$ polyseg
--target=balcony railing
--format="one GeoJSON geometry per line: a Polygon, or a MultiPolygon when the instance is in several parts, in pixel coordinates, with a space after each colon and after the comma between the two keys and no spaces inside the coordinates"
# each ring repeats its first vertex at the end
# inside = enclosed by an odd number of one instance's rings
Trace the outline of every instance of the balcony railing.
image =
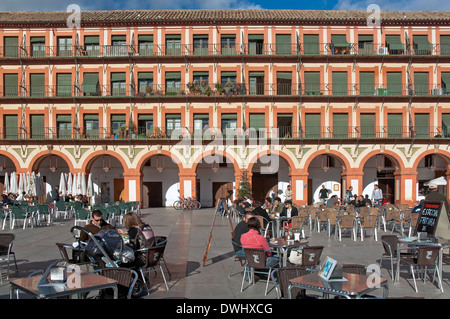
{"type": "Polygon", "coordinates": [[[209,140],[220,139],[323,139],[337,140],[356,139],[362,140],[367,139],[431,139],[450,138],[450,127],[445,126],[405,127],[339,127],[323,126],[307,127],[282,126],[276,128],[272,127],[256,128],[209,128],[199,129],[191,127],[176,128],[168,127],[149,128],[145,127],[137,127],[133,129],[112,127],[104,127],[97,129],[84,129],[49,127],[22,127],[16,128],[6,127],[0,130],[0,139],[7,140],[72,140],[82,140],[87,139],[94,140],[141,139],[164,139],[168,140],[197,139],[209,140]]]}
{"type": "Polygon", "coordinates": [[[170,56],[174,57],[181,56],[239,56],[246,55],[250,56],[261,55],[295,56],[302,55],[308,56],[315,55],[330,55],[393,56],[450,56],[450,45],[433,43],[423,44],[397,44],[393,46],[384,43],[380,44],[370,43],[348,43],[344,44],[322,43],[293,43],[287,44],[265,43],[251,43],[244,43],[223,45],[214,43],[188,44],[157,44],[149,43],[133,45],[107,45],[93,44],[81,46],[46,46],[42,45],[34,46],[6,46],[0,47],[0,58],[42,58],[57,57],[61,58],[76,57],[120,57],[141,56],[145,57],[158,56],[170,56]]]}
{"type": "Polygon", "coordinates": [[[414,85],[391,84],[387,85],[373,84],[354,84],[300,83],[298,86],[292,83],[261,83],[257,82],[243,83],[235,83],[231,82],[211,84],[204,82],[193,81],[185,85],[180,83],[162,84],[155,84],[147,86],[129,85],[123,83],[108,85],[82,85],[78,86],[70,85],[36,85],[30,86],[4,85],[0,90],[0,98],[62,98],[85,97],[108,97],[112,98],[129,97],[136,97],[191,96],[217,97],[248,96],[331,96],[335,97],[356,96],[369,97],[392,96],[413,96],[417,97],[436,96],[445,96],[450,95],[450,88],[439,85],[418,84],[414,85]]]}

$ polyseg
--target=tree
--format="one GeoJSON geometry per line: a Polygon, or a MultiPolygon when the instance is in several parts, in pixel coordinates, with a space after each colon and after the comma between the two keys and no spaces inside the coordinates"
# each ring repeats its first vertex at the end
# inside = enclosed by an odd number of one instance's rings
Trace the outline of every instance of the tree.
{"type": "Polygon", "coordinates": [[[241,176],[239,186],[239,188],[237,192],[237,195],[238,199],[243,199],[246,195],[248,198],[252,198],[251,185],[249,181],[248,175],[246,170],[243,170],[241,176]]]}

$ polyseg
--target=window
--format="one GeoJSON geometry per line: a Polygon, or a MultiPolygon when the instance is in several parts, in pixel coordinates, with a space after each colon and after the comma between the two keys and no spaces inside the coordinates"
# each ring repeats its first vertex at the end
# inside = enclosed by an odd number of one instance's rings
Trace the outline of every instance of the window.
{"type": "Polygon", "coordinates": [[[140,138],[142,135],[147,136],[149,137],[153,135],[153,114],[139,114],[138,117],[138,134],[140,138]]]}
{"type": "Polygon", "coordinates": [[[440,38],[440,55],[450,55],[450,35],[441,35],[440,38]]]}
{"type": "Polygon", "coordinates": [[[277,116],[277,121],[278,137],[281,138],[291,138],[293,137],[292,126],[292,121],[293,115],[290,113],[278,113],[277,116]]]}
{"type": "Polygon", "coordinates": [[[207,129],[209,126],[209,114],[194,114],[193,119],[194,131],[194,135],[197,137],[202,137],[205,129],[207,129]]]}
{"type": "Polygon", "coordinates": [[[303,94],[308,95],[322,95],[322,93],[320,89],[320,72],[319,72],[307,71],[309,72],[304,72],[304,81],[303,90],[304,90],[303,94]]]}
{"type": "Polygon", "coordinates": [[[18,57],[18,47],[19,49],[18,42],[18,37],[4,37],[4,57],[18,57]]]}
{"type": "Polygon", "coordinates": [[[138,92],[141,94],[148,95],[152,95],[153,93],[153,72],[139,72],[138,75],[138,92]]]}
{"type": "Polygon", "coordinates": [[[305,116],[305,138],[321,138],[321,118],[320,113],[306,113],[305,116]]]}
{"type": "Polygon", "coordinates": [[[277,72],[277,95],[291,95],[292,93],[292,72],[277,72]]]}
{"type": "Polygon", "coordinates": [[[68,73],[67,74],[59,73],[61,74],[57,74],[57,93],[56,91],[57,96],[71,96],[72,94],[72,74],[68,73]]]}
{"type": "Polygon", "coordinates": [[[441,75],[441,84],[442,94],[445,94],[450,93],[450,72],[442,72],[441,75]]]}
{"type": "Polygon", "coordinates": [[[111,38],[111,46],[107,47],[107,50],[106,55],[109,56],[124,56],[128,55],[128,48],[126,42],[126,35],[112,35],[111,38]]]}
{"type": "Polygon", "coordinates": [[[72,38],[70,37],[58,37],[57,42],[58,40],[58,56],[67,57],[71,57],[72,55],[72,38]]]}
{"type": "Polygon", "coordinates": [[[84,134],[88,137],[92,138],[93,137],[98,137],[99,133],[99,118],[98,114],[84,114],[83,119],[84,130],[84,134]]]}
{"type": "Polygon", "coordinates": [[[348,90],[347,92],[348,85],[347,76],[347,72],[332,72],[332,95],[343,96],[348,95],[348,90]]]}
{"type": "Polygon", "coordinates": [[[415,132],[415,137],[418,138],[429,138],[430,136],[429,118],[429,114],[425,113],[416,113],[414,116],[414,120],[415,126],[414,124],[415,132]]]}
{"type": "Polygon", "coordinates": [[[373,55],[374,53],[373,39],[373,35],[359,35],[358,38],[358,54],[361,55],[373,55]]]}
{"type": "Polygon", "coordinates": [[[414,94],[417,95],[428,95],[430,94],[428,78],[428,72],[414,72],[414,94]]]}
{"type": "Polygon", "coordinates": [[[124,134],[126,130],[127,127],[126,122],[126,115],[124,114],[112,114],[111,117],[111,133],[116,136],[125,137],[124,134]]]}
{"type": "Polygon", "coordinates": [[[413,38],[413,44],[414,54],[417,55],[431,55],[432,51],[432,47],[428,40],[428,36],[426,35],[414,35],[413,38]]]}
{"type": "Polygon", "coordinates": [[[344,113],[334,113],[333,116],[333,138],[347,138],[348,136],[348,114],[344,113]]]}
{"type": "Polygon", "coordinates": [[[224,136],[233,136],[236,134],[237,124],[237,114],[235,113],[223,113],[221,116],[221,129],[224,136]]]}
{"type": "Polygon", "coordinates": [[[235,55],[236,53],[236,37],[237,36],[229,34],[231,35],[222,35],[221,38],[221,54],[226,55],[235,55]]]}
{"type": "Polygon", "coordinates": [[[71,133],[71,126],[72,128],[71,119],[71,115],[57,115],[56,121],[57,123],[57,130],[58,138],[67,139],[68,139],[72,138],[71,133]]]}
{"type": "Polygon", "coordinates": [[[450,113],[443,113],[442,116],[442,131],[443,137],[450,137],[450,113]]]}
{"type": "Polygon", "coordinates": [[[228,82],[235,83],[236,83],[236,72],[221,72],[221,82],[222,86],[225,86],[228,82]]]}
{"type": "Polygon", "coordinates": [[[88,56],[99,56],[100,54],[99,36],[85,36],[84,39],[84,54],[88,56]]]}
{"type": "Polygon", "coordinates": [[[31,121],[31,133],[30,138],[35,139],[44,139],[45,137],[45,116],[40,114],[35,114],[37,115],[31,115],[30,117],[31,121]]]}
{"type": "Polygon", "coordinates": [[[249,94],[252,95],[264,95],[264,71],[258,71],[254,72],[249,72],[249,94]]]}
{"type": "Polygon", "coordinates": [[[18,115],[4,115],[3,119],[4,121],[4,138],[7,139],[17,139],[18,137],[18,115]]]}
{"type": "Polygon", "coordinates": [[[390,55],[403,55],[405,52],[405,47],[403,43],[402,44],[400,35],[386,35],[385,38],[386,46],[390,55]]]}
{"type": "Polygon", "coordinates": [[[398,113],[389,113],[388,116],[388,137],[391,138],[401,138],[402,136],[402,114],[398,113]]]}
{"type": "Polygon", "coordinates": [[[370,96],[374,95],[375,89],[375,73],[373,72],[361,72],[359,73],[360,79],[359,78],[360,90],[360,95],[363,95],[370,96]]]}
{"type": "Polygon", "coordinates": [[[402,95],[403,93],[402,78],[402,73],[400,72],[387,72],[386,76],[387,82],[387,94],[390,95],[402,95]]]}
{"type": "Polygon", "coordinates": [[[181,36],[179,35],[166,35],[166,55],[174,55],[176,56],[181,55],[181,36]]]}
{"type": "Polygon", "coordinates": [[[208,54],[208,35],[194,35],[193,38],[193,54],[199,56],[209,55],[208,54]]]}
{"type": "Polygon", "coordinates": [[[165,75],[165,85],[166,89],[165,91],[166,95],[176,95],[181,89],[181,72],[166,72],[165,75]]]}
{"type": "Polygon", "coordinates": [[[360,116],[360,137],[363,138],[372,138],[376,137],[375,132],[375,114],[373,113],[361,113],[360,116]]]}
{"type": "Polygon", "coordinates": [[[349,43],[348,43],[346,39],[346,35],[331,35],[331,42],[330,44],[331,54],[348,54],[352,53],[350,51],[351,47],[349,43]]]}
{"type": "Polygon", "coordinates": [[[31,48],[31,52],[30,52],[32,57],[45,57],[45,37],[32,37],[30,38],[31,48]]]}
{"type": "Polygon", "coordinates": [[[111,73],[111,95],[114,96],[123,96],[127,95],[126,82],[126,73],[124,72],[118,72],[116,73],[111,73]]]}
{"type": "Polygon", "coordinates": [[[172,133],[174,134],[174,138],[178,138],[181,133],[181,115],[179,114],[167,114],[166,117],[166,135],[169,139],[170,138],[172,137],[172,133]]]}
{"type": "Polygon", "coordinates": [[[264,137],[265,135],[265,113],[250,113],[249,116],[249,129],[250,129],[249,133],[249,137],[252,138],[257,138],[264,137]]]}
{"type": "Polygon", "coordinates": [[[303,37],[304,46],[303,53],[306,55],[310,54],[315,55],[316,55],[320,54],[319,35],[313,34],[310,35],[306,34],[303,37]]]}
{"type": "Polygon", "coordinates": [[[253,55],[259,55],[264,54],[264,35],[262,34],[252,34],[248,35],[248,54],[253,55]]]}
{"type": "Polygon", "coordinates": [[[3,96],[7,96],[16,97],[18,96],[18,74],[4,74],[3,79],[4,81],[3,86],[4,84],[3,92],[4,92],[3,96]]]}
{"type": "Polygon", "coordinates": [[[41,74],[35,73],[34,74],[30,74],[30,86],[31,84],[30,91],[30,96],[33,97],[41,97],[45,96],[45,74],[41,74]]]}
{"type": "Polygon", "coordinates": [[[286,55],[290,55],[293,54],[292,49],[291,35],[289,34],[277,34],[276,37],[276,54],[286,55]]]}
{"type": "Polygon", "coordinates": [[[85,96],[99,96],[100,94],[99,81],[99,74],[97,73],[83,73],[82,91],[84,95],[85,96]]]}
{"type": "Polygon", "coordinates": [[[138,44],[139,54],[143,56],[149,56],[153,55],[153,35],[139,35],[138,38],[138,44]]]}

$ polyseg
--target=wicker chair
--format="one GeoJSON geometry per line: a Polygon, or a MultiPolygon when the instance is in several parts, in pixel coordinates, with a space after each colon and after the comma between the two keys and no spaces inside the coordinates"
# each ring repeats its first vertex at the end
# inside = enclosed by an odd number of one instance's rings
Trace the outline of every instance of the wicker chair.
{"type": "MultiPolygon", "coordinates": [[[[160,270],[167,290],[169,290],[168,284],[162,267],[160,263],[162,257],[164,253],[166,246],[164,245],[159,245],[151,247],[147,248],[144,248],[137,250],[143,253],[145,257],[145,264],[140,267],[139,268],[145,286],[148,294],[150,294],[149,285],[147,285],[147,281],[145,279],[145,273],[155,272],[159,269],[160,270]]],[[[150,282],[150,276],[149,279],[150,282]]]]}
{"type": "Polygon", "coordinates": [[[305,237],[304,228],[305,217],[303,216],[293,216],[291,222],[291,227],[292,231],[300,231],[302,235],[303,239],[305,237]]]}
{"type": "MultiPolygon", "coordinates": [[[[9,279],[9,273],[10,265],[9,267],[10,261],[10,257],[13,256],[16,269],[16,273],[18,270],[15,254],[12,250],[14,241],[15,239],[15,234],[5,233],[4,234],[0,234],[0,261],[6,260],[7,262],[7,279],[9,279]]],[[[1,266],[0,268],[0,281],[3,282],[3,278],[1,270],[1,266]]]]}
{"type": "MultiPolygon", "coordinates": [[[[397,247],[398,237],[395,235],[383,235],[381,238],[382,243],[384,251],[380,259],[380,260],[379,264],[381,268],[383,259],[388,258],[390,259],[391,271],[391,277],[393,281],[394,279],[394,270],[393,266],[394,260],[397,256],[397,247]]],[[[409,253],[404,253],[400,252],[400,257],[412,257],[417,255],[409,253]]]]}
{"type": "Polygon", "coordinates": [[[351,229],[354,240],[355,242],[356,240],[356,234],[355,223],[355,219],[353,215],[343,215],[339,221],[338,219],[337,228],[338,226],[339,237],[339,241],[341,241],[342,230],[349,229],[351,229]]]}
{"type": "MultiPolygon", "coordinates": [[[[272,280],[275,284],[276,291],[278,299],[287,298],[288,294],[289,280],[305,275],[309,273],[305,267],[283,267],[274,270],[271,275],[272,280]]],[[[294,300],[298,295],[305,296],[305,290],[297,287],[293,287],[291,291],[291,295],[294,300]]]]}
{"type": "MultiPolygon", "coordinates": [[[[102,276],[116,280],[118,283],[117,285],[120,299],[131,299],[134,287],[138,278],[138,274],[134,270],[127,268],[105,268],[96,270],[97,273],[102,276]]],[[[100,294],[100,298],[110,299],[112,294],[111,291],[112,289],[104,289],[100,294]]]]}
{"type": "Polygon", "coordinates": [[[366,275],[367,271],[366,266],[362,265],[354,264],[344,264],[343,266],[342,264],[342,269],[343,273],[349,273],[353,274],[366,275]]]}
{"type": "Polygon", "coordinates": [[[319,265],[320,268],[320,258],[324,247],[322,246],[307,246],[302,249],[302,267],[306,267],[309,270],[316,270],[319,265]]]}
{"type": "Polygon", "coordinates": [[[372,229],[373,231],[374,237],[376,241],[378,240],[377,235],[377,216],[371,215],[367,215],[365,216],[364,217],[363,222],[359,221],[360,233],[361,237],[361,241],[365,240],[364,239],[364,230],[368,229],[372,229]]]}
{"type": "Polygon", "coordinates": [[[268,291],[268,286],[272,271],[276,265],[272,267],[266,267],[266,250],[262,249],[258,249],[244,248],[244,250],[246,257],[246,263],[244,267],[244,270],[241,287],[241,293],[244,289],[244,284],[245,278],[250,272],[252,285],[254,282],[254,273],[262,274],[266,274],[267,278],[265,292],[266,296],[268,291]]]}

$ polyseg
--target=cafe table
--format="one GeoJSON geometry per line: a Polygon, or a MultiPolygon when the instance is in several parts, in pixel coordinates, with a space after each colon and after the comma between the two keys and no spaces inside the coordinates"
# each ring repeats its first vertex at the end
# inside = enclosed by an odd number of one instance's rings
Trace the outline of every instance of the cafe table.
{"type": "Polygon", "coordinates": [[[398,237],[397,246],[396,261],[396,272],[395,281],[399,283],[400,277],[400,270],[401,250],[402,246],[407,246],[407,248],[412,249],[417,248],[421,246],[439,246],[440,248],[438,259],[438,268],[439,274],[442,279],[442,267],[443,253],[443,249],[450,247],[450,240],[445,239],[441,238],[427,238],[422,240],[417,237],[398,237]]]}
{"type": "Polygon", "coordinates": [[[118,299],[117,281],[100,275],[88,272],[81,272],[81,276],[79,284],[69,288],[66,283],[51,285],[37,286],[43,276],[37,275],[29,277],[10,280],[10,299],[13,299],[14,294],[18,300],[18,292],[19,290],[32,295],[38,299],[48,299],[86,293],[97,290],[100,290],[108,288],[112,288],[114,292],[114,299],[118,299]]]}
{"type": "Polygon", "coordinates": [[[300,277],[294,278],[289,281],[288,292],[288,299],[291,299],[291,292],[292,288],[296,287],[308,290],[316,291],[322,293],[324,298],[329,298],[329,294],[334,295],[342,296],[349,299],[359,299],[369,292],[379,288],[383,288],[383,298],[387,298],[389,293],[388,280],[385,278],[377,277],[378,281],[373,281],[373,277],[365,275],[347,273],[343,273],[343,279],[333,280],[327,281],[320,277],[318,272],[314,272],[300,277]]]}
{"type": "Polygon", "coordinates": [[[272,238],[280,238],[281,236],[281,225],[282,221],[286,221],[291,219],[290,218],[286,216],[278,216],[271,214],[273,215],[269,215],[272,221],[272,238]]]}
{"type": "Polygon", "coordinates": [[[299,241],[291,240],[287,240],[283,238],[274,238],[276,239],[271,239],[269,242],[269,246],[276,249],[280,251],[282,256],[282,266],[285,267],[287,266],[287,256],[290,249],[295,248],[306,246],[309,242],[308,240],[302,239],[299,241]]]}

